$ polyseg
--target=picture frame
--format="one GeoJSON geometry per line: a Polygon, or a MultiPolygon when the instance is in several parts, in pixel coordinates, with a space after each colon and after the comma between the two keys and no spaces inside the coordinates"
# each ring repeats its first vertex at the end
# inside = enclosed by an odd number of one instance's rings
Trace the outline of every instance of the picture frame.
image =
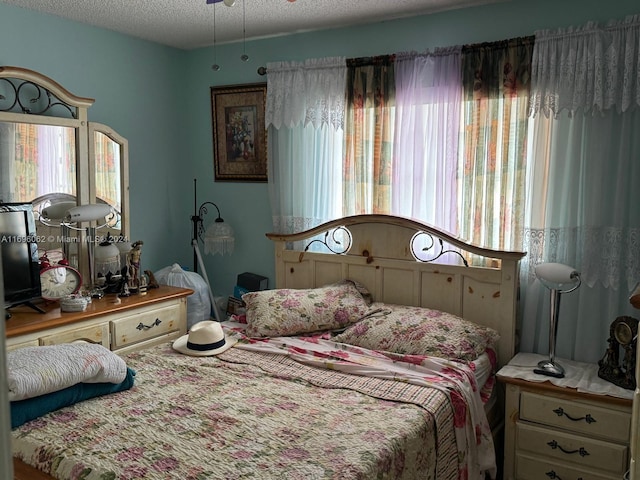
{"type": "Polygon", "coordinates": [[[251,84],[211,87],[211,97],[214,167],[215,181],[234,181],[267,182],[267,133],[265,129],[266,83],[251,84]]]}

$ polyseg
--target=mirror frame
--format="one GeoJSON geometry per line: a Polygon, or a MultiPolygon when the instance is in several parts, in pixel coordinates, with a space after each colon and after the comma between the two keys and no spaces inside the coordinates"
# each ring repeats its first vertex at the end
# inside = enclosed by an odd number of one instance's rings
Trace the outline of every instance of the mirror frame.
{"type": "MultiPolygon", "coordinates": [[[[52,79],[38,72],[21,67],[7,66],[0,66],[0,82],[6,82],[13,87],[15,96],[13,104],[0,111],[0,122],[39,124],[71,127],[75,129],[76,143],[76,200],[78,205],[98,202],[96,197],[95,174],[95,147],[94,140],[96,131],[102,133],[118,144],[120,148],[121,216],[121,234],[126,237],[130,235],[129,203],[128,150],[128,141],[109,126],[88,121],[88,109],[96,101],[92,98],[74,95],[52,79]],[[21,99],[20,90],[24,84],[30,84],[36,88],[39,94],[37,99],[21,99]],[[38,110],[33,112],[30,107],[33,103],[38,110]],[[59,111],[65,115],[56,115],[59,111]]],[[[78,245],[78,262],[85,284],[90,282],[88,259],[88,246],[81,241],[78,245]]],[[[7,105],[12,101],[5,98],[1,100],[7,105]]],[[[97,235],[104,234],[100,230],[97,235]]]]}

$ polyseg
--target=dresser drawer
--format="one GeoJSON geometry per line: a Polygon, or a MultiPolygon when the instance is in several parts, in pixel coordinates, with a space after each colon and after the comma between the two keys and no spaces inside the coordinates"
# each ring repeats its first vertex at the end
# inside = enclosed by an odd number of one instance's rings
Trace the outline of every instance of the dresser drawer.
{"type": "Polygon", "coordinates": [[[628,468],[628,449],[626,445],[618,444],[580,435],[575,435],[567,432],[541,427],[520,422],[516,422],[516,449],[518,453],[525,452],[547,459],[551,463],[557,460],[568,464],[579,470],[587,468],[600,470],[609,474],[622,476],[628,468]]]}
{"type": "Polygon", "coordinates": [[[516,454],[516,478],[520,480],[575,480],[579,479],[586,480],[620,480],[620,475],[608,475],[600,473],[590,469],[579,469],[563,463],[564,462],[551,462],[546,458],[533,457],[521,454],[516,454]]]}
{"type": "Polygon", "coordinates": [[[180,318],[181,304],[173,304],[139,311],[138,313],[117,319],[111,321],[111,335],[112,349],[115,350],[127,346],[179,331],[181,323],[180,318]]]}
{"type": "Polygon", "coordinates": [[[88,326],[84,327],[69,329],[56,333],[40,337],[39,344],[42,346],[54,345],[64,343],[70,343],[76,341],[85,341],[90,343],[101,344],[107,348],[110,348],[109,339],[109,325],[106,321],[105,323],[88,326]]]}
{"type": "Polygon", "coordinates": [[[629,441],[631,417],[629,412],[612,409],[563,398],[523,391],[520,398],[520,419],[532,422],[566,429],[574,432],[625,443],[629,441]]]}
{"type": "Polygon", "coordinates": [[[41,344],[39,342],[36,338],[35,340],[25,341],[24,342],[12,343],[7,342],[6,349],[7,352],[21,348],[27,347],[38,346],[41,344]]]}

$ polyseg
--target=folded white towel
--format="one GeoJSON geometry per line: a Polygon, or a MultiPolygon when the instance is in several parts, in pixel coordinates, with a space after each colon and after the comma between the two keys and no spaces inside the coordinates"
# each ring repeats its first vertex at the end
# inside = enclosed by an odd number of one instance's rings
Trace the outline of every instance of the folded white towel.
{"type": "Polygon", "coordinates": [[[127,366],[123,359],[100,344],[80,343],[72,343],[49,346],[27,347],[7,352],[7,361],[9,396],[9,401],[15,401],[30,398],[60,390],[79,383],[121,383],[125,379],[127,372],[127,366]]]}

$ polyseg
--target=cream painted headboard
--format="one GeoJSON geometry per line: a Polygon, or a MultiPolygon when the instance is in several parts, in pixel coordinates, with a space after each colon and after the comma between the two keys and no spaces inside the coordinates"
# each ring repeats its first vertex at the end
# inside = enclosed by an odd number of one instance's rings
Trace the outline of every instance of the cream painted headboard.
{"type": "Polygon", "coordinates": [[[516,351],[516,307],[518,280],[518,264],[524,253],[491,250],[470,245],[430,226],[411,219],[386,215],[357,215],[329,222],[309,230],[294,234],[267,233],[268,238],[275,242],[276,266],[276,288],[314,288],[347,278],[360,282],[372,293],[374,301],[397,304],[427,307],[442,310],[495,329],[500,333],[498,358],[500,367],[508,362],[516,351]],[[439,239],[456,248],[481,256],[493,259],[491,268],[426,262],[416,260],[412,248],[412,240],[416,234],[426,234],[436,239],[434,246],[438,255],[439,239]],[[351,244],[342,246],[346,253],[321,253],[290,249],[293,243],[331,232],[338,228],[346,229],[351,244]]]}

